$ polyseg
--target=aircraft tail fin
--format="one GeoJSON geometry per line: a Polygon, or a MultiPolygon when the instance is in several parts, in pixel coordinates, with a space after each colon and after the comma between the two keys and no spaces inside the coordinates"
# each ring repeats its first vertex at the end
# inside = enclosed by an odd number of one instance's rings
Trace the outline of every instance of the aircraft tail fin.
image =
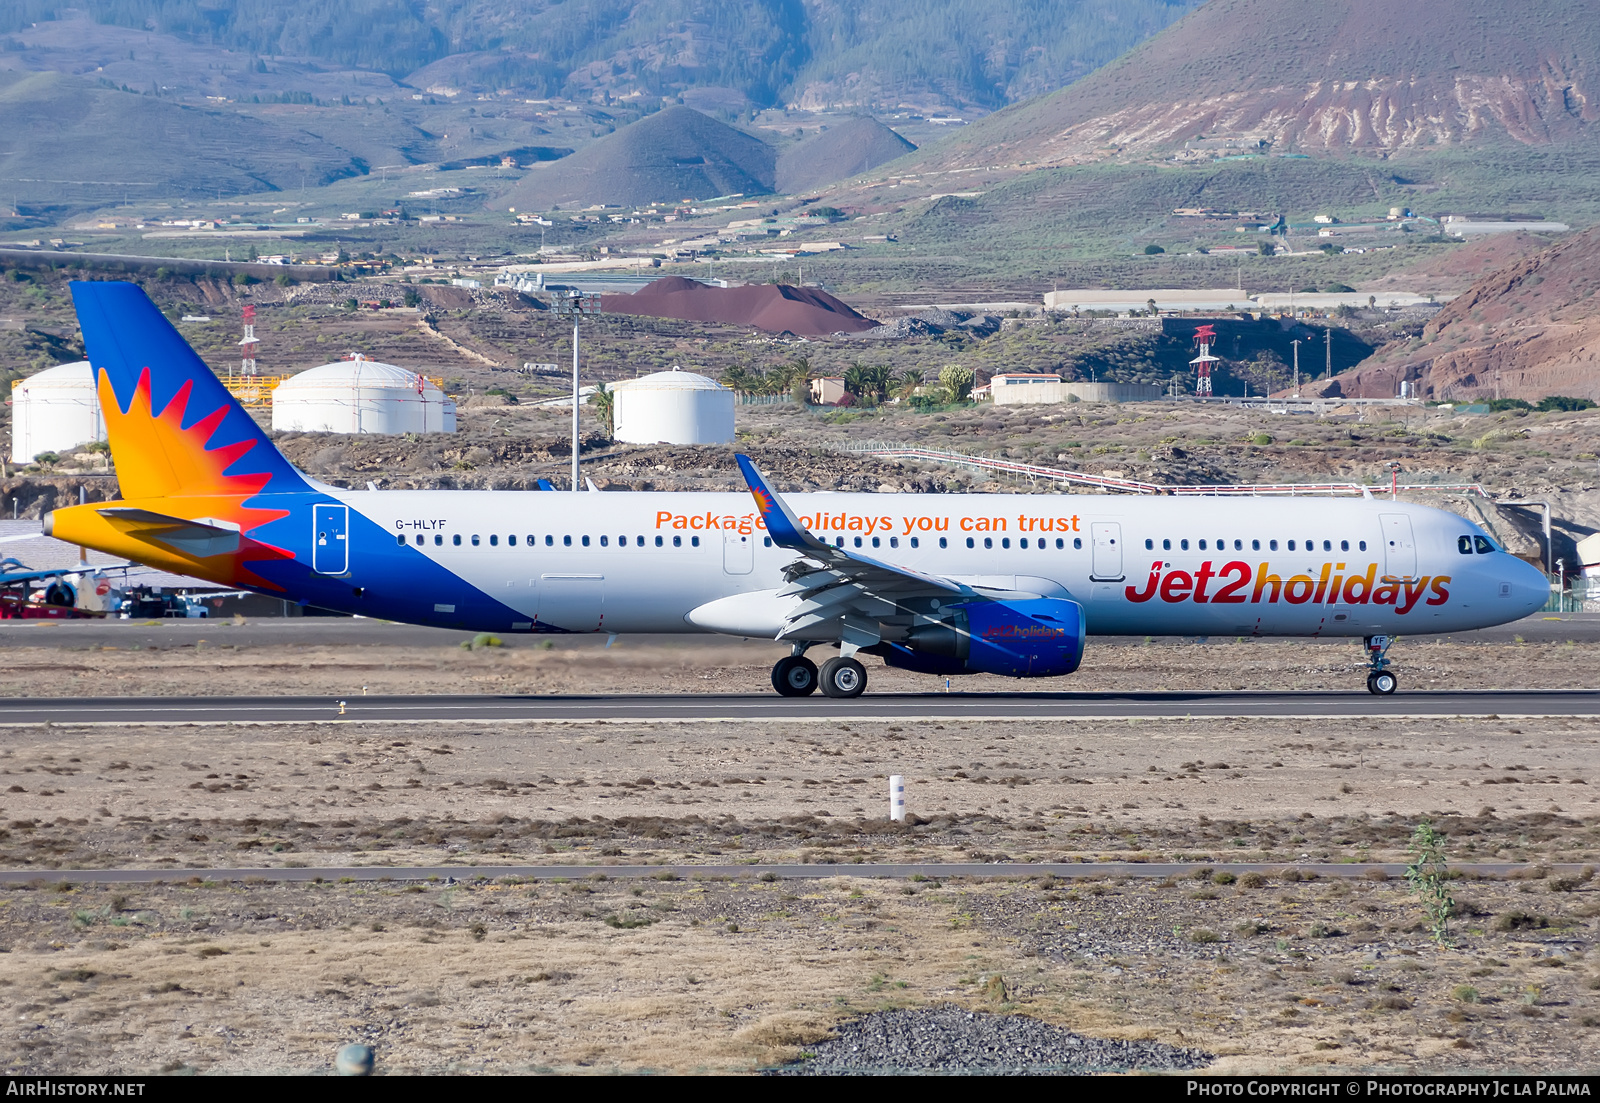
{"type": "Polygon", "coordinates": [[[132,283],[77,281],[70,286],[90,361],[94,368],[100,404],[123,496],[129,500],[181,496],[251,496],[261,493],[302,491],[308,484],[142,290],[132,283]]]}

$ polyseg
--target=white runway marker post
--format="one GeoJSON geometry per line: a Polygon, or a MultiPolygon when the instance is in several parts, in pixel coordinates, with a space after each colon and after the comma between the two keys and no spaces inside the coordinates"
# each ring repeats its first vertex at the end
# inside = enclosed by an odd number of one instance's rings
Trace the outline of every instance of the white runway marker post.
{"type": "Polygon", "coordinates": [[[906,814],[905,803],[905,788],[903,775],[890,775],[889,780],[889,817],[892,821],[903,822],[906,814]]]}

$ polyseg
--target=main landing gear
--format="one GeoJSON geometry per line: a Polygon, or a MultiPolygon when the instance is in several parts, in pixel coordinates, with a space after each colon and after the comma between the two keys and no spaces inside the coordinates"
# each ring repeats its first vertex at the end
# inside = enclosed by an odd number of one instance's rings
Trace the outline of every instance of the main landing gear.
{"type": "Polygon", "coordinates": [[[803,697],[812,694],[818,687],[818,667],[802,655],[792,655],[778,661],[772,671],[772,684],[779,694],[788,697],[803,697]]]}
{"type": "Polygon", "coordinates": [[[827,660],[820,669],[803,655],[803,648],[796,647],[797,653],[779,660],[772,669],[772,684],[779,694],[788,697],[805,697],[820,688],[825,696],[842,699],[858,697],[865,691],[867,676],[864,666],[852,657],[837,657],[827,660]]]}
{"type": "Polygon", "coordinates": [[[1398,687],[1398,678],[1389,668],[1388,651],[1397,638],[1388,636],[1365,637],[1364,646],[1367,654],[1369,671],[1367,678],[1367,687],[1369,692],[1376,695],[1393,695],[1398,687]]]}

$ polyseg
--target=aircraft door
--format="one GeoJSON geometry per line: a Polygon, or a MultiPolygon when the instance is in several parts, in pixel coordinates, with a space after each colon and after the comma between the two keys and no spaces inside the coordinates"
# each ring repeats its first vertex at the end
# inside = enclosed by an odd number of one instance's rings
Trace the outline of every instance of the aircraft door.
{"type": "Polygon", "coordinates": [[[735,530],[724,530],[724,572],[731,575],[750,574],[753,568],[754,535],[749,533],[741,533],[735,530]]]}
{"type": "Polygon", "coordinates": [[[603,620],[604,576],[599,574],[543,574],[540,579],[538,591],[537,622],[542,625],[577,633],[599,632],[603,620]]]}
{"type": "Polygon", "coordinates": [[[313,506],[313,535],[312,566],[315,573],[326,575],[342,575],[348,572],[349,566],[348,517],[349,507],[341,504],[318,504],[313,506]]]}
{"type": "Polygon", "coordinates": [[[1403,514],[1381,514],[1380,518],[1385,542],[1385,577],[1408,579],[1415,578],[1417,573],[1417,555],[1410,518],[1403,514]]]}
{"type": "Polygon", "coordinates": [[[1120,581],[1123,577],[1121,536],[1119,523],[1107,522],[1092,522],[1091,527],[1092,549],[1091,578],[1098,581],[1120,581]]]}

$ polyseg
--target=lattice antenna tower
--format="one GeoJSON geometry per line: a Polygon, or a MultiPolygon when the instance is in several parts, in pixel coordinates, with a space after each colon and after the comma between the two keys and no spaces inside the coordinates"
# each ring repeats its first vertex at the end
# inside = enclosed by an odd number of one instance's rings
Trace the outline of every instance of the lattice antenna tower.
{"type": "Polygon", "coordinates": [[[1200,354],[1190,362],[1197,370],[1196,397],[1209,398],[1213,395],[1211,376],[1212,364],[1220,362],[1220,358],[1211,354],[1211,349],[1217,337],[1212,325],[1202,325],[1195,331],[1195,341],[1199,349],[1200,354]]]}
{"type": "Polygon", "coordinates": [[[242,352],[241,373],[244,377],[255,377],[258,373],[256,356],[259,342],[254,332],[255,309],[254,304],[245,304],[242,310],[243,338],[239,343],[242,352]]]}

